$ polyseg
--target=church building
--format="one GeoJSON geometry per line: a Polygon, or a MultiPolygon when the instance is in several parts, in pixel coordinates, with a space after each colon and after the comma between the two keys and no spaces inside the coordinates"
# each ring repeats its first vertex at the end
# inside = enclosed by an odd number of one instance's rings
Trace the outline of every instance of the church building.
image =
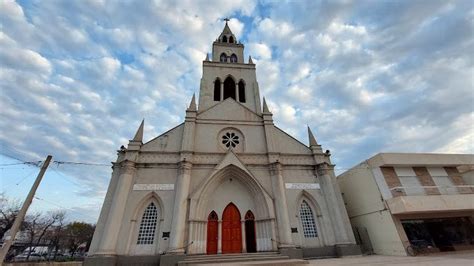
{"type": "Polygon", "coordinates": [[[123,265],[128,264],[173,265],[184,259],[201,254],[253,253],[272,254],[282,254],[291,258],[352,255],[359,253],[340,191],[337,184],[329,151],[324,151],[308,127],[308,145],[302,143],[276,126],[265,100],[261,101],[256,74],[256,66],[250,57],[244,62],[244,45],[238,41],[226,23],[224,30],[212,44],[212,58],[207,57],[203,62],[203,69],[198,100],[193,96],[186,111],[184,122],[147,142],[143,142],[144,121],[139,127],[135,135],[128,145],[119,150],[117,160],[113,165],[113,173],[96,228],[85,265],[123,265]]]}

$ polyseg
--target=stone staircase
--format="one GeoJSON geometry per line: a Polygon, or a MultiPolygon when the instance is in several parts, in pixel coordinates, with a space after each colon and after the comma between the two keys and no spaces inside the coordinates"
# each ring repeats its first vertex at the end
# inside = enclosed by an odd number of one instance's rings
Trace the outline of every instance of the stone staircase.
{"type": "Polygon", "coordinates": [[[199,265],[215,264],[226,265],[278,265],[282,266],[287,265],[295,265],[308,264],[308,262],[304,260],[295,259],[291,259],[287,256],[281,254],[277,252],[261,252],[257,253],[244,253],[226,254],[204,255],[192,255],[186,256],[186,258],[178,263],[178,266],[199,265]]]}

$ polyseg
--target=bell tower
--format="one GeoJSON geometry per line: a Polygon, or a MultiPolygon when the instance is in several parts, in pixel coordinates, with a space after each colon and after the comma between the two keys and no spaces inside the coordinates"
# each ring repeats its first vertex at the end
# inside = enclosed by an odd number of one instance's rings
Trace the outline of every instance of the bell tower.
{"type": "Polygon", "coordinates": [[[250,56],[247,63],[244,62],[244,45],[238,41],[228,25],[229,19],[225,19],[225,25],[223,31],[213,43],[212,48],[212,58],[210,61],[208,55],[203,62],[203,73],[200,86],[199,103],[199,111],[205,110],[221,102],[230,98],[245,106],[256,113],[261,114],[261,106],[258,85],[256,78],[256,67],[250,56]]]}

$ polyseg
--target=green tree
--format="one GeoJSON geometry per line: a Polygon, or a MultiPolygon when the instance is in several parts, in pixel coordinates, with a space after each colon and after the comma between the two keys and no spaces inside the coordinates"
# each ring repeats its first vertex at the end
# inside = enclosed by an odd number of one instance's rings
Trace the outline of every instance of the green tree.
{"type": "Polygon", "coordinates": [[[81,222],[72,222],[66,226],[67,245],[72,257],[73,257],[77,250],[81,245],[85,244],[87,250],[89,246],[96,226],[87,223],[81,222]]]}

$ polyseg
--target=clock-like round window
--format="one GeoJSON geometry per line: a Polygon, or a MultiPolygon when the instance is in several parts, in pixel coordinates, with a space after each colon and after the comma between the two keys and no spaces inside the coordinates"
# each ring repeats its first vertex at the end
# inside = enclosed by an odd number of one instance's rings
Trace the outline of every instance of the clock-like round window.
{"type": "Polygon", "coordinates": [[[240,143],[239,136],[232,132],[226,132],[222,137],[222,144],[223,144],[228,148],[232,147],[233,148],[234,148],[240,143]]]}

